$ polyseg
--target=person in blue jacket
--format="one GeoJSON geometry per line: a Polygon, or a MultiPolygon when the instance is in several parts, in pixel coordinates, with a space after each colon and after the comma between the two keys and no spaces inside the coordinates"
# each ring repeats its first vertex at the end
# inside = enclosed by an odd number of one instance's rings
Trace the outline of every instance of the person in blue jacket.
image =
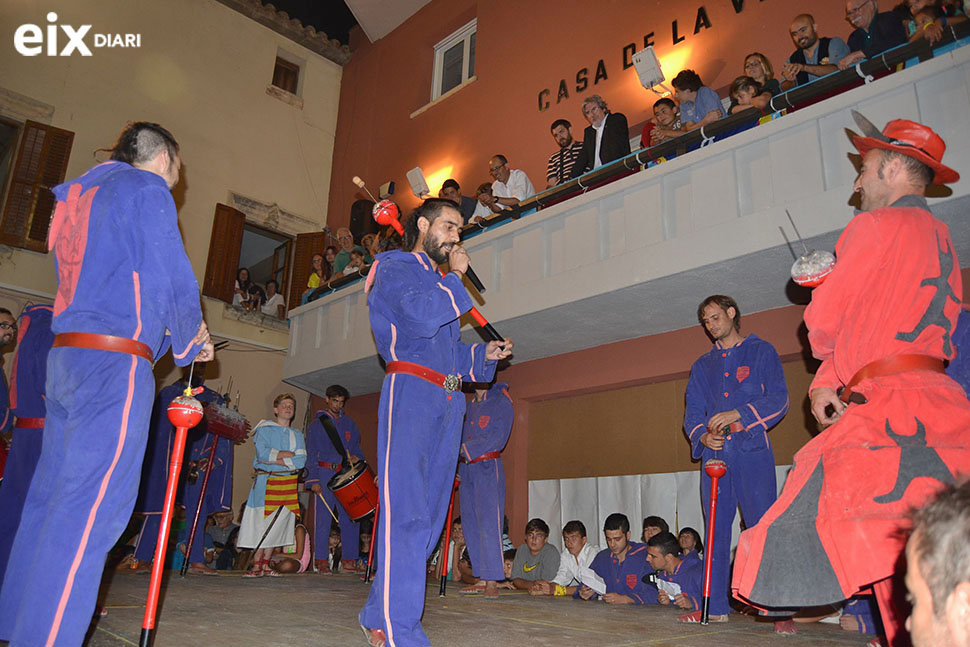
{"type": "Polygon", "coordinates": [[[378,474],[380,497],[377,534],[377,560],[381,567],[358,619],[371,647],[425,647],[431,644],[420,623],[425,597],[425,563],[437,544],[444,522],[455,476],[465,400],[460,390],[461,379],[487,383],[493,379],[497,361],[511,355],[512,341],[467,344],[461,341],[459,318],[473,306],[461,279],[469,264],[468,254],[458,243],[463,218],[453,202],[429,198],[407,220],[402,249],[379,253],[369,273],[366,287],[373,335],[380,355],[387,365],[378,410],[378,474]],[[449,272],[442,277],[437,269],[447,261],[449,272]]]}
{"type": "Polygon", "coordinates": [[[47,242],[54,255],[58,284],[54,303],[52,329],[56,336],[47,360],[46,413],[42,451],[27,496],[0,594],[0,638],[14,645],[81,644],[91,621],[106,555],[128,523],[136,497],[155,387],[151,364],[171,348],[176,366],[210,359],[215,355],[201,311],[199,288],[183,246],[171,191],[179,179],[181,160],[174,136],[158,124],[138,122],[127,125],[113,149],[110,160],[53,189],[57,201],[47,242]]]}
{"type": "Polygon", "coordinates": [[[680,555],[681,547],[676,536],[668,532],[664,532],[651,537],[647,542],[647,561],[656,572],[658,581],[676,584],[680,592],[672,595],[663,585],[658,583],[658,602],[662,605],[672,604],[677,607],[689,611],[700,610],[703,596],[704,563],[693,557],[680,555]]]}
{"type": "MultiPolygon", "coordinates": [[[[729,599],[732,524],[739,505],[746,527],[754,526],[777,497],[775,460],[768,433],[788,412],[789,397],[780,359],[772,345],[753,334],[742,336],[740,332],[741,313],[735,299],[724,295],[712,295],[702,301],[697,310],[698,319],[714,343],[713,348],[693,363],[685,396],[686,404],[684,428],[691,445],[693,458],[701,461],[701,494],[704,513],[708,514],[712,481],[704,470],[705,462],[717,457],[727,463],[727,474],[720,478],[713,543],[706,548],[712,555],[710,598],[710,622],[725,622],[730,612],[729,599]]],[[[700,622],[700,610],[681,616],[681,622],[700,622]]]]}
{"type": "Polygon", "coordinates": [[[337,498],[327,486],[328,481],[340,471],[344,462],[356,463],[363,456],[360,433],[353,419],[344,413],[344,407],[350,392],[338,383],[327,387],[325,392],[324,409],[317,411],[314,418],[309,424],[306,437],[308,475],[304,483],[316,497],[315,526],[314,540],[317,570],[324,574],[331,572],[327,559],[331,526],[333,519],[327,507],[338,515],[341,540],[341,570],[352,573],[357,571],[357,563],[360,558],[360,523],[352,521],[343,505],[338,505],[337,498]],[[331,418],[348,455],[341,455],[328,435],[320,421],[321,414],[331,418]],[[326,505],[319,501],[318,494],[324,498],[326,505]]]}
{"type": "Polygon", "coordinates": [[[461,479],[459,489],[464,535],[474,576],[484,581],[484,596],[495,598],[498,594],[497,583],[505,578],[502,537],[505,497],[505,473],[500,453],[508,442],[514,417],[513,405],[505,382],[499,382],[487,388],[476,388],[474,397],[467,405],[463,429],[458,472],[461,479]]]}
{"type": "MultiPolygon", "coordinates": [[[[658,591],[654,585],[643,580],[654,571],[647,560],[647,545],[630,541],[630,527],[628,518],[623,513],[611,513],[604,523],[604,536],[608,547],[598,553],[589,566],[605,583],[606,593],[601,595],[603,601],[609,604],[623,605],[627,604],[642,605],[658,604],[658,591]]],[[[589,600],[596,598],[596,591],[584,583],[574,594],[574,598],[589,600]]]]}
{"type": "Polygon", "coordinates": [[[18,342],[12,368],[9,398],[11,410],[16,417],[11,445],[0,493],[0,581],[2,583],[15,533],[21,519],[24,502],[41,452],[43,437],[43,428],[46,414],[45,391],[47,357],[54,339],[51,329],[52,305],[29,305],[20,315],[18,327],[18,342]]]}

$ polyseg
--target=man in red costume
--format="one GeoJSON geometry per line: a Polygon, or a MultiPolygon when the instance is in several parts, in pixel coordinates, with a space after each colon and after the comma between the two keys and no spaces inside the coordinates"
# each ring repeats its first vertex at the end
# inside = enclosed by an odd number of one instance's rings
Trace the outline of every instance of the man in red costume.
{"type": "Polygon", "coordinates": [[[944,361],[955,356],[951,337],[962,300],[960,267],[947,227],[929,212],[924,194],[927,184],[956,182],[960,175],[941,163],[946,143],[928,127],[908,120],[892,120],[881,133],[861,115],[854,115],[865,136],[852,137],[863,165],[854,186],[863,209],[847,226],[836,245],[837,265],[815,292],[804,315],[814,356],[823,361],[810,388],[811,412],[826,429],[797,453],[782,494],[755,526],[741,534],[733,580],[736,597],[762,607],[803,607],[835,602],[872,586],[879,602],[889,645],[898,644],[903,619],[892,603],[893,586],[902,571],[897,563],[904,548],[903,528],[908,510],[922,504],[942,485],[970,472],[970,404],[958,384],[944,373],[944,361]]]}

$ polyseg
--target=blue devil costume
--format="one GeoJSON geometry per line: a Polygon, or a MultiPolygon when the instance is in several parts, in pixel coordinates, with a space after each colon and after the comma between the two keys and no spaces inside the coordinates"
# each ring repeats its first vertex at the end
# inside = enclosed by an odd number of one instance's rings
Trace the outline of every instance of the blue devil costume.
{"type": "Polygon", "coordinates": [[[178,232],[175,202],[163,177],[122,162],[107,162],[53,189],[58,201],[50,228],[49,245],[54,250],[58,280],[52,327],[57,337],[48,357],[43,447],[27,497],[0,595],[0,637],[15,647],[39,645],[80,645],[91,620],[106,554],[126,527],[136,498],[154,393],[153,362],[171,347],[176,365],[188,365],[203,347],[192,343],[202,323],[198,286],[178,232]],[[117,345],[114,351],[105,349],[109,342],[117,345]]]}
{"type": "MultiPolygon", "coordinates": [[[[322,487],[321,493],[332,511],[337,512],[341,536],[341,556],[343,560],[356,560],[360,558],[359,535],[359,523],[352,522],[343,505],[338,505],[336,496],[327,488],[327,483],[341,468],[341,462],[347,458],[338,453],[319,420],[319,415],[327,415],[332,419],[346,450],[351,456],[362,457],[363,453],[360,444],[360,433],[354,421],[346,414],[335,418],[326,411],[316,411],[316,417],[308,427],[306,442],[308,476],[304,483],[308,487],[318,482],[322,487]]],[[[315,517],[314,552],[318,559],[325,559],[329,551],[328,543],[332,518],[331,514],[325,510],[323,505],[317,505],[315,517]]]]}
{"type": "Polygon", "coordinates": [[[717,457],[727,462],[727,474],[720,478],[713,546],[705,546],[712,554],[710,601],[710,615],[725,615],[730,613],[729,598],[732,524],[739,504],[746,527],[753,527],[776,499],[777,491],[774,457],[767,431],[785,416],[789,406],[787,386],[779,357],[772,345],[751,334],[733,348],[721,348],[719,343],[693,363],[686,393],[685,431],[692,445],[692,457],[701,461],[701,492],[704,514],[709,513],[711,480],[702,467],[707,460],[717,457]],[[742,416],[726,437],[723,449],[716,452],[700,443],[701,436],[708,431],[705,425],[712,415],[735,408],[742,416]]]}
{"type": "Polygon", "coordinates": [[[502,541],[505,495],[505,474],[503,464],[499,455],[509,439],[514,414],[506,383],[502,382],[491,386],[481,401],[471,400],[467,405],[461,445],[459,465],[462,525],[471,564],[477,577],[490,581],[501,581],[505,578],[502,541]]]}
{"type": "Polygon", "coordinates": [[[48,305],[34,305],[26,308],[19,318],[17,348],[11,373],[10,408],[16,418],[11,446],[0,494],[0,583],[2,583],[15,533],[21,518],[24,503],[42,447],[44,419],[46,415],[45,390],[47,357],[54,339],[51,326],[53,308],[48,305]]]}
{"type": "Polygon", "coordinates": [[[425,562],[434,550],[444,524],[456,467],[466,399],[460,391],[453,391],[455,379],[448,380],[448,387],[397,369],[406,361],[425,369],[427,376],[445,374],[476,382],[491,382],[497,363],[485,360],[486,344],[467,344],[460,341],[459,317],[473,306],[458,273],[439,276],[425,253],[395,250],[379,254],[368,276],[370,322],[379,353],[389,366],[381,390],[378,423],[378,469],[380,505],[376,544],[380,568],[359,619],[363,628],[384,630],[390,647],[424,647],[431,644],[420,624],[425,595],[425,562]]]}

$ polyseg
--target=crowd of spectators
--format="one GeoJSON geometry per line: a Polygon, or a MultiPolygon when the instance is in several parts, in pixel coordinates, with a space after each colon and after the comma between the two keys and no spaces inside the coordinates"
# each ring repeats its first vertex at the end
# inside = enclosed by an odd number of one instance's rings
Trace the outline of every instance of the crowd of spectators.
{"type": "MultiPolygon", "coordinates": [[[[851,66],[899,45],[923,39],[932,43],[942,38],[944,28],[967,20],[970,0],[906,0],[887,11],[880,11],[877,0],[845,0],[845,16],[850,29],[846,38],[819,35],[819,27],[811,14],[805,13],[793,17],[789,32],[795,48],[782,64],[777,79],[771,62],[762,52],[752,52],[744,58],[741,74],[727,87],[727,96],[722,98],[692,69],[681,70],[672,80],[674,95],[662,97],[654,103],[652,116],[643,126],[639,142],[642,149],[657,145],[703,127],[727,116],[752,108],[764,115],[777,111],[770,104],[774,96],[851,66]]],[[[558,148],[547,159],[545,189],[556,186],[631,153],[628,119],[623,113],[611,112],[604,98],[594,93],[583,100],[582,113],[588,124],[581,139],[574,139],[570,120],[559,118],[550,125],[550,132],[558,148]]],[[[442,186],[437,196],[456,202],[461,209],[465,224],[474,223],[518,204],[535,193],[534,185],[522,170],[510,168],[507,157],[499,153],[488,160],[488,171],[494,181],[479,184],[474,199],[462,195],[458,181],[450,177],[442,186]]]]}

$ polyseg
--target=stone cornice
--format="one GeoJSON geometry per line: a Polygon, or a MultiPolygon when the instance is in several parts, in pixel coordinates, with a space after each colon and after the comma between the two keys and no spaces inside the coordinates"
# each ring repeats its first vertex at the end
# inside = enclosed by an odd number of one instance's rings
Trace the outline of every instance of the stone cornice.
{"type": "Polygon", "coordinates": [[[267,27],[300,45],[342,66],[350,60],[351,53],[349,47],[329,38],[325,33],[317,31],[313,26],[304,26],[297,18],[290,18],[286,12],[278,10],[270,3],[264,4],[259,0],[216,0],[224,5],[267,27]]]}

